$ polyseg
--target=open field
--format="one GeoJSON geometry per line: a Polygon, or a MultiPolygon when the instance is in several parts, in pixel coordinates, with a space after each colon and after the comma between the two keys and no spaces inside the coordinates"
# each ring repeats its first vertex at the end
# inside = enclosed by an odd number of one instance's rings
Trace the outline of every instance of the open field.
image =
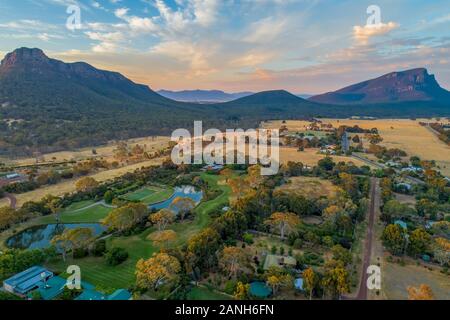
{"type": "Polygon", "coordinates": [[[336,193],[339,188],[335,186],[329,181],[314,177],[293,177],[289,179],[289,183],[283,185],[277,188],[276,187],[276,191],[285,191],[310,198],[318,198],[322,196],[331,197],[336,194],[336,193]]]}
{"type": "Polygon", "coordinates": [[[388,299],[408,299],[407,288],[409,286],[419,287],[422,284],[426,284],[430,286],[434,294],[436,299],[450,300],[450,278],[436,270],[431,271],[422,266],[412,265],[412,264],[404,266],[398,265],[400,264],[385,262],[382,271],[382,286],[384,293],[388,299]]]}
{"type": "MultiPolygon", "coordinates": [[[[107,207],[101,204],[92,204],[91,207],[88,203],[85,209],[75,209],[69,210],[68,208],[60,213],[60,223],[93,223],[98,222],[106,217],[114,208],[107,207]]],[[[57,223],[56,218],[53,214],[52,216],[46,216],[39,219],[40,224],[44,224],[57,223]]]]}
{"type": "MultiPolygon", "coordinates": [[[[420,119],[415,120],[399,119],[363,120],[339,119],[320,119],[325,123],[330,123],[336,128],[342,125],[353,126],[357,125],[364,129],[377,128],[384,141],[380,144],[388,148],[398,148],[407,152],[409,157],[415,155],[424,160],[435,160],[444,175],[450,176],[450,148],[428,129],[419,125],[420,119]]],[[[296,121],[286,121],[286,125],[290,132],[301,131],[306,131],[306,126],[310,123],[306,121],[296,121]]],[[[282,121],[263,122],[262,127],[269,128],[278,128],[282,125],[282,121]]],[[[284,157],[282,152],[282,160],[286,161],[286,159],[292,157],[292,152],[285,152],[284,157]]],[[[302,158],[307,161],[309,157],[313,160],[314,156],[306,155],[302,158]]]]}
{"type": "Polygon", "coordinates": [[[450,176],[450,147],[443,142],[434,134],[424,127],[419,124],[420,120],[415,121],[411,120],[397,119],[375,120],[342,120],[324,119],[324,122],[333,124],[333,126],[346,125],[352,126],[357,125],[364,129],[377,128],[384,141],[380,144],[388,148],[398,148],[407,152],[409,157],[415,155],[424,160],[435,160],[440,168],[443,174],[450,176]]]}
{"type": "MultiPolygon", "coordinates": [[[[116,142],[111,142],[106,145],[95,147],[84,148],[72,151],[64,151],[46,154],[43,154],[40,163],[46,163],[70,161],[77,161],[95,157],[96,158],[103,158],[109,160],[113,160],[113,152],[116,147],[116,142]],[[95,148],[96,154],[91,151],[95,148]]],[[[161,136],[156,137],[145,137],[127,140],[125,141],[132,147],[137,144],[144,145],[146,146],[146,150],[150,153],[161,149],[167,147],[171,137],[161,136]]],[[[0,158],[0,162],[3,162],[7,164],[23,166],[24,165],[31,165],[36,164],[36,158],[22,158],[16,159],[0,158]]]]}
{"type": "MultiPolygon", "coordinates": [[[[282,163],[286,163],[290,161],[301,162],[305,165],[312,166],[317,165],[318,161],[326,157],[326,155],[322,154],[318,154],[319,149],[313,148],[309,148],[302,151],[298,151],[297,148],[285,147],[280,147],[280,159],[282,163]]],[[[331,156],[335,162],[353,162],[355,165],[360,166],[367,165],[367,164],[357,159],[351,157],[337,156],[331,156]]]]}
{"type": "MultiPolygon", "coordinates": [[[[72,179],[70,180],[66,180],[54,185],[50,185],[28,192],[21,194],[15,195],[17,199],[17,206],[20,207],[24,203],[28,201],[37,201],[49,194],[56,196],[60,196],[66,193],[70,193],[75,191],[75,185],[76,179],[72,179]]],[[[97,173],[90,176],[100,182],[106,181],[123,175],[128,172],[132,172],[139,168],[148,166],[162,164],[163,158],[154,159],[119,168],[110,170],[102,171],[97,173]]],[[[0,205],[8,205],[8,200],[4,198],[0,205]]]]}
{"type": "MultiPolygon", "coordinates": [[[[68,259],[65,263],[60,258],[49,263],[48,267],[52,270],[61,272],[65,270],[68,265],[73,264],[79,265],[83,273],[83,279],[93,284],[108,288],[128,288],[134,284],[134,274],[137,261],[141,258],[149,258],[153,253],[159,251],[158,247],[154,246],[152,241],[147,239],[148,235],[156,230],[153,227],[140,234],[124,237],[111,237],[107,239],[107,247],[121,247],[126,249],[129,253],[129,258],[123,263],[114,267],[107,265],[103,258],[90,257],[74,260],[68,259]]],[[[183,223],[178,223],[170,226],[167,228],[177,232],[177,239],[172,246],[178,246],[186,243],[188,239],[206,227],[210,221],[209,213],[212,211],[222,207],[228,203],[230,192],[229,186],[217,183],[224,178],[214,175],[202,174],[202,178],[208,182],[212,188],[219,188],[223,193],[211,201],[202,202],[195,210],[195,217],[193,221],[187,221],[183,223]]]]}

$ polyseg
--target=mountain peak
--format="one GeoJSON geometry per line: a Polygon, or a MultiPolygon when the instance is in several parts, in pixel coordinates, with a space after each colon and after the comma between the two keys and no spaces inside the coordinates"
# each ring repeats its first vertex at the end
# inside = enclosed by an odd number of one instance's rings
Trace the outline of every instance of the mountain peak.
{"type": "Polygon", "coordinates": [[[352,85],[333,92],[327,93],[310,98],[311,101],[322,103],[337,104],[382,103],[416,101],[445,100],[449,99],[450,93],[444,89],[440,87],[434,76],[429,74],[427,68],[417,68],[404,71],[392,72],[379,77],[352,85]]]}
{"type": "Polygon", "coordinates": [[[18,63],[46,63],[50,60],[41,49],[37,48],[29,48],[24,47],[16,49],[12,52],[8,53],[2,61],[1,64],[2,67],[7,67],[12,66],[18,63]]]}

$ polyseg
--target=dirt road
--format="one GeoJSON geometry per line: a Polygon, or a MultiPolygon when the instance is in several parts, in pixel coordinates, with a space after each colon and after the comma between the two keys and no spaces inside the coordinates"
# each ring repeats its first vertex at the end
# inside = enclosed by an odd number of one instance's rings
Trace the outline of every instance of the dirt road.
{"type": "Polygon", "coordinates": [[[368,224],[366,237],[364,251],[363,266],[360,284],[358,293],[355,299],[360,300],[367,300],[368,293],[367,290],[367,281],[368,277],[367,270],[371,263],[371,257],[373,249],[374,227],[376,207],[376,203],[379,203],[376,198],[380,196],[379,187],[379,180],[375,178],[371,178],[371,183],[370,200],[369,211],[368,224]]]}

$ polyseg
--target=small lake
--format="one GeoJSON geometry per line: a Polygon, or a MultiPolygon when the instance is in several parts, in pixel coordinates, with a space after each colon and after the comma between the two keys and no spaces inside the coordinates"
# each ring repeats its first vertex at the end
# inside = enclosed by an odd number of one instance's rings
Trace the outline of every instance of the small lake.
{"type": "Polygon", "coordinates": [[[28,249],[39,249],[49,247],[51,246],[51,240],[57,235],[62,234],[64,230],[68,229],[85,228],[91,228],[93,231],[95,236],[97,236],[104,232],[107,228],[98,223],[83,223],[81,224],[53,224],[31,227],[9,238],[6,243],[9,248],[28,249]]]}
{"type": "Polygon", "coordinates": [[[151,210],[159,210],[169,208],[173,202],[177,197],[188,198],[192,199],[197,205],[202,199],[203,197],[203,192],[201,191],[196,191],[196,189],[192,186],[182,186],[180,187],[176,187],[174,191],[174,194],[168,199],[162,202],[150,205],[149,208],[151,210]]]}

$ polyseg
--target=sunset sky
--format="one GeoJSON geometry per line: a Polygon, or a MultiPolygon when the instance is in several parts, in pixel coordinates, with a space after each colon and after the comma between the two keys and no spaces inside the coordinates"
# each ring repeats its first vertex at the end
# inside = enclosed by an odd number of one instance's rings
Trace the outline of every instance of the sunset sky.
{"type": "Polygon", "coordinates": [[[67,61],[85,61],[99,68],[118,71],[137,82],[146,84],[155,89],[220,89],[231,92],[285,89],[295,93],[318,93],[334,90],[350,84],[390,72],[419,67],[427,67],[445,89],[450,89],[450,6],[448,0],[370,0],[166,0],[79,0],[0,0],[0,52],[2,56],[18,47],[40,47],[51,57],[67,61]],[[81,28],[70,30],[66,27],[67,6],[78,3],[81,11],[81,28]],[[374,4],[381,8],[381,22],[367,27],[367,7],[374,4]]]}

